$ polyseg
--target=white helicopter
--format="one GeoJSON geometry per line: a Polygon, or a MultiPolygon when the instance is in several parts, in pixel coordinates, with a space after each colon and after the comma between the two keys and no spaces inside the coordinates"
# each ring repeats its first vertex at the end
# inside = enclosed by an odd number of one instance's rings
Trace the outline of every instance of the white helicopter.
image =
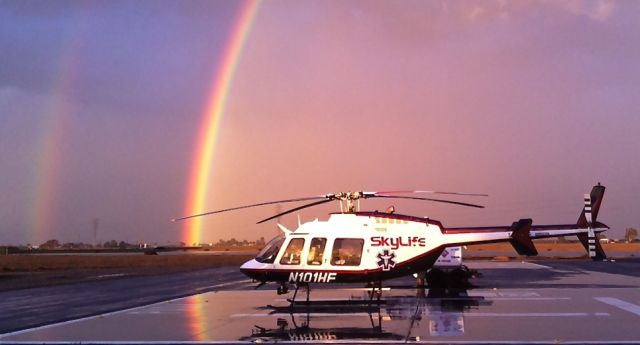
{"type": "Polygon", "coordinates": [[[589,194],[585,194],[584,207],[575,224],[532,225],[532,219],[521,219],[508,226],[445,228],[438,220],[394,213],[392,206],[386,212],[370,211],[359,211],[359,199],[377,198],[423,200],[480,208],[484,206],[450,200],[398,195],[422,193],[473,196],[487,196],[483,194],[427,191],[358,192],[347,192],[310,197],[264,202],[198,214],[174,219],[174,221],[248,208],[273,204],[307,201],[314,201],[257,222],[262,223],[296,211],[336,200],[340,202],[341,212],[332,213],[327,221],[316,220],[300,224],[297,229],[291,230],[280,224],[281,234],[267,243],[255,258],[243,264],[239,269],[247,276],[260,282],[260,286],[268,282],[279,283],[278,294],[288,293],[288,284],[295,284],[296,294],[299,286],[306,286],[308,299],[308,283],[329,283],[360,282],[369,283],[372,288],[381,290],[381,282],[388,279],[425,272],[432,267],[445,248],[462,245],[499,242],[510,242],[520,255],[538,255],[532,239],[577,235],[593,260],[603,260],[607,257],[595,235],[610,228],[596,220],[606,187],[598,183],[589,194]]]}

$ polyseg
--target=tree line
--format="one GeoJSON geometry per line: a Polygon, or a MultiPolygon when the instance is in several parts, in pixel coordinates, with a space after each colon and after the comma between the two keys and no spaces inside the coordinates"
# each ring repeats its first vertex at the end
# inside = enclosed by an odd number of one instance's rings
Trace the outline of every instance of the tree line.
{"type": "MultiPolygon", "coordinates": [[[[29,245],[26,247],[45,249],[134,249],[143,247],[143,244],[136,244],[120,241],[112,240],[96,244],[91,244],[80,242],[71,242],[61,243],[56,239],[50,239],[36,247],[29,245]]],[[[194,247],[236,247],[259,246],[265,246],[265,241],[264,237],[260,237],[259,239],[254,241],[242,240],[238,240],[234,238],[228,240],[220,239],[216,244],[190,244],[194,247]]],[[[178,246],[183,247],[190,246],[183,242],[179,242],[178,246]]],[[[157,246],[154,243],[152,247],[157,246]]]]}

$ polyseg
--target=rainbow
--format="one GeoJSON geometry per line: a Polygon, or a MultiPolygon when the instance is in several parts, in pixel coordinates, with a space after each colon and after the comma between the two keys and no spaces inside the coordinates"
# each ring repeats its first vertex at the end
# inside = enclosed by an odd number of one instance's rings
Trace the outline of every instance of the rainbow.
{"type": "MultiPolygon", "coordinates": [[[[60,48],[58,74],[50,88],[52,92],[43,112],[40,124],[38,139],[35,144],[38,153],[31,178],[33,187],[28,193],[26,240],[33,245],[38,245],[49,239],[56,224],[56,215],[59,210],[58,206],[59,191],[58,187],[65,155],[64,149],[65,139],[68,135],[69,115],[73,110],[68,99],[73,90],[77,70],[73,68],[80,56],[80,44],[83,38],[80,30],[72,35],[60,48]]],[[[80,25],[86,23],[81,20],[80,25]]]]}
{"type": "Polygon", "coordinates": [[[29,201],[31,212],[28,216],[28,226],[27,241],[34,245],[38,245],[47,240],[55,223],[56,196],[57,192],[56,183],[60,175],[61,163],[63,152],[61,146],[61,142],[64,135],[64,124],[65,120],[63,100],[53,100],[49,110],[46,114],[42,125],[42,134],[37,144],[39,148],[33,178],[34,182],[29,201]]]}
{"type": "MultiPolygon", "coordinates": [[[[192,170],[190,174],[188,192],[185,210],[186,215],[201,213],[205,211],[205,203],[209,185],[209,178],[214,167],[213,155],[214,155],[221,122],[224,114],[229,93],[242,51],[250,32],[260,4],[259,0],[249,0],[242,5],[228,42],[211,89],[210,95],[197,138],[196,147],[192,161],[192,170]]],[[[182,241],[189,245],[201,242],[202,221],[199,217],[186,221],[182,234],[182,241]]]]}

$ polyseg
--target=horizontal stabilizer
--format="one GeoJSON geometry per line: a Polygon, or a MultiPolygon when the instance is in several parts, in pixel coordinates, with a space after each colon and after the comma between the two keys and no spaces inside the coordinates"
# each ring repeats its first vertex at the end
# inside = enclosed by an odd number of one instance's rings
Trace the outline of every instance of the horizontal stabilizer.
{"type": "Polygon", "coordinates": [[[533,243],[530,236],[530,232],[532,223],[532,219],[521,219],[518,221],[513,223],[511,227],[512,234],[510,242],[519,255],[535,256],[539,254],[533,243]]]}

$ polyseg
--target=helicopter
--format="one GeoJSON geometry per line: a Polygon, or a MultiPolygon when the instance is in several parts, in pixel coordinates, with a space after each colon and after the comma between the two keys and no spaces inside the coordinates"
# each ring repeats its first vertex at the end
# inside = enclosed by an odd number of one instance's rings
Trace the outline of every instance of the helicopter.
{"type": "Polygon", "coordinates": [[[382,281],[403,276],[420,274],[430,270],[438,258],[447,247],[486,243],[509,242],[519,255],[534,256],[538,253],[531,239],[536,239],[576,235],[593,260],[606,260],[606,255],[595,235],[610,228],[597,220],[598,212],[602,203],[605,187],[598,183],[589,194],[584,194],[584,206],[576,222],[567,224],[533,225],[531,218],[520,219],[507,226],[445,228],[439,220],[395,213],[393,206],[384,212],[374,211],[360,211],[360,200],[373,198],[418,200],[444,203],[467,207],[484,208],[482,205],[437,198],[418,197],[414,194],[426,194],[468,196],[488,196],[484,194],[415,190],[368,192],[343,192],[309,197],[271,201],[219,210],[173,219],[175,221],[266,205],[307,201],[311,202],[288,210],[259,221],[258,224],[307,208],[338,200],[341,212],[331,213],[326,221],[315,220],[299,224],[297,229],[289,229],[278,223],[281,234],[269,241],[256,257],[242,264],[239,271],[259,283],[258,287],[270,282],[278,282],[277,294],[287,294],[289,283],[295,286],[293,302],[300,286],[306,286],[308,303],[310,283],[328,284],[337,283],[366,283],[372,288],[371,297],[377,288],[379,298],[382,292],[382,281]]]}

